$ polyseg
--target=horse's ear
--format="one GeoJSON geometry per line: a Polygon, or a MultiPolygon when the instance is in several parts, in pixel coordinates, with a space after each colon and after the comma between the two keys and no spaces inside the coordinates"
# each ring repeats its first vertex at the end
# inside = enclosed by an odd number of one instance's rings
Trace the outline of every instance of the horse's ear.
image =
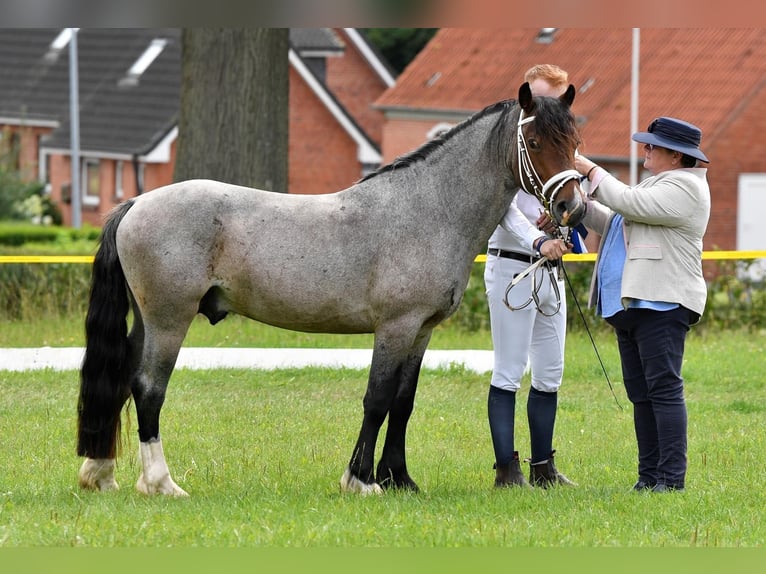
{"type": "Polygon", "coordinates": [[[518,101],[523,110],[528,114],[532,112],[533,104],[531,89],[529,83],[525,82],[519,89],[518,101]]]}
{"type": "Polygon", "coordinates": [[[570,84],[567,89],[565,93],[560,96],[560,100],[564,102],[570,108],[575,98],[575,90],[574,85],[570,84]]]}

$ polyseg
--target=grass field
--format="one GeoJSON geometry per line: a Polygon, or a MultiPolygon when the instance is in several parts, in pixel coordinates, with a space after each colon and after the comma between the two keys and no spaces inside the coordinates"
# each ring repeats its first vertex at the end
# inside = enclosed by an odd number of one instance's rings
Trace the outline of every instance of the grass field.
{"type": "MultiPolygon", "coordinates": [[[[361,422],[361,400],[366,384],[365,371],[340,369],[176,371],[172,379],[162,419],[165,450],[174,478],[192,497],[180,500],[139,495],[132,487],[138,475],[136,427],[132,407],[124,454],[118,459],[117,478],[123,489],[114,493],[81,492],[75,483],[80,460],[74,455],[76,371],[0,372],[0,546],[7,547],[396,547],[758,547],[765,543],[763,454],[766,448],[766,365],[763,360],[763,334],[723,333],[716,337],[689,337],[685,369],[689,415],[689,471],[686,492],[667,495],[637,494],[629,490],[635,479],[635,452],[630,409],[622,389],[615,343],[603,333],[596,340],[612,379],[622,410],[616,405],[586,335],[570,336],[556,434],[557,464],[579,488],[525,491],[493,489],[492,451],[486,419],[487,376],[459,369],[423,372],[408,437],[408,467],[421,488],[420,494],[393,492],[365,498],[339,493],[338,485],[361,422]]],[[[207,332],[238,346],[337,346],[338,340],[241,330],[252,328],[226,322],[214,328],[194,325],[189,341],[208,346],[207,332]]],[[[469,336],[444,332],[434,336],[435,348],[488,348],[487,333],[469,336]]],[[[528,383],[521,393],[517,416],[518,449],[528,456],[528,441],[523,412],[528,383]]],[[[51,334],[49,343],[78,344],[77,335],[51,334]]],[[[367,346],[369,339],[345,340],[348,346],[367,346]]]]}

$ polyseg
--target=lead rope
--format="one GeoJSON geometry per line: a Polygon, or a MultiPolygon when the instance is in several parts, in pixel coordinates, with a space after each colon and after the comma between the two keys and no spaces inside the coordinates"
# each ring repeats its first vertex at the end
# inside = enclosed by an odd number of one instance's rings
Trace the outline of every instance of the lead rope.
{"type": "Polygon", "coordinates": [[[596,355],[612,395],[618,407],[621,411],[624,410],[622,406],[619,402],[608,374],[603,361],[597,348],[597,346],[589,328],[587,321],[579,303],[576,293],[569,277],[565,269],[562,261],[562,269],[566,280],[582,321],[596,355]]]}
{"type": "MultiPolygon", "coordinates": [[[[553,316],[560,311],[561,304],[561,296],[558,286],[558,282],[553,275],[553,266],[548,262],[546,258],[541,256],[540,258],[520,273],[516,274],[506,289],[503,300],[504,305],[511,311],[520,310],[525,308],[533,301],[535,302],[538,312],[547,317],[553,316]],[[551,313],[546,313],[540,307],[538,294],[539,288],[537,281],[536,271],[542,264],[547,266],[549,278],[554,294],[556,302],[556,309],[551,313]],[[532,293],[530,297],[523,305],[514,307],[508,302],[508,295],[513,287],[530,274],[532,272],[532,293]]],[[[553,238],[561,239],[568,243],[569,239],[569,231],[566,237],[558,227],[553,238]]],[[[563,269],[563,260],[561,264],[563,269]]]]}
{"type": "Polygon", "coordinates": [[[503,300],[504,305],[511,311],[520,310],[525,308],[534,301],[538,312],[545,316],[549,317],[553,316],[559,312],[561,305],[561,297],[556,278],[553,275],[553,267],[547,263],[547,258],[541,257],[520,273],[516,274],[506,289],[503,300]],[[541,309],[538,296],[539,288],[536,272],[541,265],[545,265],[548,270],[549,278],[554,294],[556,302],[555,310],[551,313],[547,313],[541,309]],[[519,306],[514,306],[509,303],[508,299],[508,295],[513,287],[531,273],[532,275],[532,288],[530,298],[523,304],[519,306]]]}

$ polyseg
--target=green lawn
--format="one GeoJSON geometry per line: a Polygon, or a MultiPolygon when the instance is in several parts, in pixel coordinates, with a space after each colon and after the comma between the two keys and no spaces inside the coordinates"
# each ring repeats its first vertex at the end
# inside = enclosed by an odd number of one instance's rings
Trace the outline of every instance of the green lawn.
{"type": "MultiPolygon", "coordinates": [[[[493,490],[492,449],[486,421],[487,376],[458,369],[423,372],[408,437],[408,464],[420,494],[389,492],[379,498],[341,494],[337,488],[361,423],[361,401],[366,385],[366,371],[337,369],[176,371],[172,379],[162,419],[165,451],[175,480],[191,495],[189,499],[146,498],[132,488],[138,475],[136,426],[132,411],[124,455],[118,459],[117,478],[123,489],[115,493],[82,492],[75,483],[80,460],[74,454],[77,372],[0,372],[0,546],[5,547],[440,547],[756,547],[765,545],[763,453],[766,449],[766,367],[763,360],[763,334],[721,333],[714,337],[689,337],[685,370],[689,411],[689,471],[686,492],[667,495],[639,494],[629,491],[635,479],[635,453],[630,409],[622,389],[614,340],[604,335],[597,340],[623,410],[616,405],[586,336],[570,335],[556,434],[557,464],[580,487],[547,491],[493,490]]],[[[528,437],[522,414],[528,383],[521,393],[517,421],[518,448],[528,456],[528,437]]]]}

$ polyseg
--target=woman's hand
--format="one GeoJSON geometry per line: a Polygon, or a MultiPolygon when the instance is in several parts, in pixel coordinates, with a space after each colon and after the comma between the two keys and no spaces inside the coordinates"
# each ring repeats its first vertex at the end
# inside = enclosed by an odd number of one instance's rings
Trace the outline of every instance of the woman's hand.
{"type": "Polygon", "coordinates": [[[575,168],[580,174],[585,176],[589,173],[592,168],[597,167],[595,163],[586,157],[579,154],[575,156],[575,168]]]}

